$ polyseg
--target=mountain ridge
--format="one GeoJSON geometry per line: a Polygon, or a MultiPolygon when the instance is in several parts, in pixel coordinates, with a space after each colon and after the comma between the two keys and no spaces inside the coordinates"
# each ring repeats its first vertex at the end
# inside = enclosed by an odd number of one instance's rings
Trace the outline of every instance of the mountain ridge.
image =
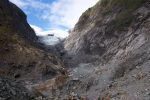
{"type": "MultiPolygon", "coordinates": [[[[108,44],[111,45],[112,42],[113,44],[113,41],[109,43],[105,44],[104,41],[101,41],[100,40],[104,39],[102,40],[110,39],[109,41],[111,41],[111,39],[117,39],[124,35],[129,33],[130,30],[134,30],[133,32],[137,30],[135,29],[138,29],[140,24],[145,21],[149,17],[149,13],[147,8],[143,8],[143,10],[147,11],[145,13],[139,12],[138,14],[134,14],[139,5],[133,5],[132,9],[128,8],[128,10],[127,10],[122,6],[123,7],[119,7],[119,5],[113,3],[112,5],[113,0],[107,0],[108,5],[110,5],[111,6],[101,7],[101,5],[105,4],[105,1],[101,0],[93,7],[84,12],[77,23],[74,28],[74,30],[71,34],[66,40],[64,44],[65,49],[71,53],[71,52],[75,54],[75,50],[78,51],[83,51],[87,53],[92,53],[90,49],[92,49],[92,47],[94,52],[94,48],[98,48],[102,49],[100,55],[104,54],[103,53],[102,51],[106,51],[105,49],[109,50],[108,49],[110,48],[107,48],[108,44]],[[97,35],[98,36],[103,39],[96,40],[95,41],[99,41],[101,42],[94,43],[92,44],[93,41],[92,40],[96,39],[97,35]],[[105,11],[106,8],[111,11],[109,15],[108,13],[104,16],[103,14],[108,11],[105,11]],[[81,31],[82,26],[84,26],[86,22],[84,24],[84,21],[90,21],[81,31]],[[142,16],[143,13],[143,17],[142,18],[138,20],[138,17],[142,16]],[[89,16],[88,19],[85,19],[84,16],[88,16],[87,15],[89,16]],[[95,10],[98,9],[97,13],[95,13],[95,10]],[[77,46],[75,45],[80,45],[81,43],[81,46],[77,46]],[[124,16],[126,13],[127,15],[128,16],[124,16]],[[81,35],[81,38],[78,38],[78,36],[80,37],[81,35]],[[68,41],[72,43],[67,43],[68,41]],[[132,14],[128,14],[129,12],[132,14]],[[74,41],[76,39],[77,42],[74,41]],[[123,16],[122,18],[119,17],[123,16]],[[95,15],[93,14],[94,12],[95,14],[95,15]],[[72,38],[73,41],[71,41],[72,38]],[[82,50],[79,49],[83,48],[82,49],[82,50]],[[86,41],[88,42],[83,42],[86,41]]],[[[142,2],[141,5],[142,8],[143,3],[146,7],[148,3],[148,0],[147,0],[147,4],[146,1],[141,1],[139,0],[135,2],[142,2]]],[[[128,3],[130,1],[123,1],[128,3]]]]}
{"type": "Polygon", "coordinates": [[[16,78],[26,78],[30,80],[33,78],[42,79],[48,79],[51,77],[53,77],[58,74],[64,74],[66,73],[64,65],[62,61],[56,56],[50,53],[46,52],[45,51],[37,42],[37,37],[34,31],[27,22],[26,17],[27,19],[27,17],[23,11],[14,4],[10,2],[7,0],[0,0],[0,51],[1,49],[0,56],[0,67],[1,73],[13,76],[16,78]],[[46,75],[46,73],[52,75],[46,75]]]}
{"type": "Polygon", "coordinates": [[[69,36],[58,44],[53,47],[45,47],[45,49],[38,49],[40,48],[39,44],[36,44],[36,39],[35,34],[28,24],[26,22],[26,17],[23,12],[14,5],[8,2],[8,0],[0,0],[0,48],[1,52],[0,53],[0,73],[10,75],[23,82],[26,86],[37,98],[42,99],[46,99],[51,100],[55,99],[62,100],[72,100],[76,99],[83,100],[117,100],[131,100],[144,99],[149,100],[150,94],[149,95],[150,87],[150,67],[150,34],[150,0],[132,0],[128,1],[124,0],[101,0],[94,6],[85,11],[81,16],[79,20],[75,26],[70,32],[71,32],[69,36]],[[52,52],[60,57],[60,58],[52,54],[47,52],[52,52]],[[11,13],[9,6],[14,7],[11,13]],[[16,22],[21,20],[22,18],[24,22],[16,22]]]}
{"type": "Polygon", "coordinates": [[[86,10],[81,16],[70,34],[64,42],[64,48],[70,57],[72,59],[67,59],[68,61],[66,65],[72,67],[77,65],[76,72],[72,73],[79,73],[79,76],[74,75],[71,77],[77,77],[80,79],[72,85],[72,80],[67,81],[70,86],[66,86],[66,88],[70,88],[73,93],[77,94],[82,97],[86,97],[90,100],[97,98],[98,100],[113,99],[122,99],[120,100],[128,99],[126,100],[144,99],[149,98],[143,96],[146,91],[142,94],[142,88],[144,89],[148,88],[149,91],[148,83],[149,84],[147,80],[149,76],[149,57],[150,37],[149,33],[150,33],[150,0],[132,0],[128,1],[124,0],[100,0],[96,5],[86,10]],[[88,76],[82,74],[83,71],[84,73],[87,69],[88,76]],[[75,86],[79,86],[75,90],[71,89],[75,86]],[[142,87],[137,90],[136,87],[142,87]],[[139,95],[137,91],[140,91],[139,95]],[[137,96],[133,95],[137,93],[137,96]]]}

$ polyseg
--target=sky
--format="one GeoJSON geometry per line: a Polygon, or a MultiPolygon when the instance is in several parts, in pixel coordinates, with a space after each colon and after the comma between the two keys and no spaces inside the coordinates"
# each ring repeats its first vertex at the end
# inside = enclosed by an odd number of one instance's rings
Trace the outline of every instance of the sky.
{"type": "Polygon", "coordinates": [[[37,35],[44,35],[50,33],[57,33],[57,36],[64,37],[68,36],[67,35],[66,29],[67,30],[74,27],[74,26],[77,22],[79,18],[82,14],[85,11],[90,7],[94,6],[99,0],[10,0],[11,2],[15,4],[24,11],[27,16],[27,20],[30,25],[35,31],[37,35]]]}

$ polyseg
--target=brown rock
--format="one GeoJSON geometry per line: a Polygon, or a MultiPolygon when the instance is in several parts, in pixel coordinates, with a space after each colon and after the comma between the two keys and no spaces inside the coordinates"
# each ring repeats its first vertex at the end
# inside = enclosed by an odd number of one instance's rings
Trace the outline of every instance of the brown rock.
{"type": "Polygon", "coordinates": [[[73,86],[74,91],[77,87],[78,86],[73,86]]]}

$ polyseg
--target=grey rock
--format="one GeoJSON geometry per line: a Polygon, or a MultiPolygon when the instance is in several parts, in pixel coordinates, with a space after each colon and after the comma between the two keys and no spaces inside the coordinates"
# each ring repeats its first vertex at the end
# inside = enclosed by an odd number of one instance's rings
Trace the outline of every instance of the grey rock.
{"type": "Polygon", "coordinates": [[[71,91],[70,96],[74,97],[79,96],[73,92],[72,93],[71,91]]]}
{"type": "Polygon", "coordinates": [[[34,96],[25,88],[21,82],[19,82],[15,81],[15,79],[11,77],[6,75],[1,75],[0,73],[0,79],[2,80],[0,84],[0,91],[2,91],[0,94],[0,98],[1,96],[0,100],[3,99],[1,100],[5,100],[5,99],[2,98],[6,98],[6,100],[18,100],[22,99],[23,100],[30,100],[31,98],[34,99],[34,96]]]}
{"type": "Polygon", "coordinates": [[[11,87],[10,89],[12,94],[15,95],[16,95],[16,93],[11,87]]]}
{"type": "Polygon", "coordinates": [[[73,81],[79,81],[79,78],[73,78],[73,81]]]}

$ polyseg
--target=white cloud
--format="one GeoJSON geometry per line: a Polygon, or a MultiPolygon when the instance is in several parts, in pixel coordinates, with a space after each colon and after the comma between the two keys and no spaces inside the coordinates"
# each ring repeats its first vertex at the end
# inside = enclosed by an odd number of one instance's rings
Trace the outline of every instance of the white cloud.
{"type": "Polygon", "coordinates": [[[66,29],[66,31],[65,31],[57,29],[50,30],[48,31],[44,31],[40,28],[34,25],[30,25],[35,31],[35,32],[37,36],[41,36],[44,35],[42,36],[49,34],[54,34],[55,37],[65,38],[66,37],[69,35],[66,29]]]}
{"type": "MultiPolygon", "coordinates": [[[[50,4],[46,4],[41,1],[43,0],[9,0],[12,2],[16,4],[20,7],[24,7],[25,9],[29,9],[27,8],[31,7],[41,13],[42,12],[43,14],[38,18],[42,18],[49,21],[50,25],[56,26],[60,26],[60,25],[71,28],[74,27],[74,26],[77,22],[82,13],[90,7],[91,7],[96,4],[99,0],[58,0],[54,1],[50,4]]],[[[39,13],[35,13],[36,15],[39,13]]]]}
{"type": "Polygon", "coordinates": [[[28,3],[21,0],[9,0],[18,6],[20,7],[24,7],[28,5],[28,3]]]}
{"type": "Polygon", "coordinates": [[[50,8],[50,4],[41,3],[43,2],[40,0],[41,1],[33,0],[23,0],[25,1],[21,0],[9,0],[14,3],[18,6],[21,7],[25,7],[23,8],[28,9],[27,5],[28,6],[38,10],[41,9],[45,9],[46,7],[46,9],[50,8]]]}
{"type": "Polygon", "coordinates": [[[68,27],[74,27],[74,26],[77,22],[82,13],[90,7],[91,7],[96,4],[99,0],[57,0],[59,1],[54,1],[51,5],[51,9],[44,12],[46,13],[43,14],[43,18],[45,19],[49,19],[50,22],[55,24],[58,25],[62,25],[68,27]]]}

